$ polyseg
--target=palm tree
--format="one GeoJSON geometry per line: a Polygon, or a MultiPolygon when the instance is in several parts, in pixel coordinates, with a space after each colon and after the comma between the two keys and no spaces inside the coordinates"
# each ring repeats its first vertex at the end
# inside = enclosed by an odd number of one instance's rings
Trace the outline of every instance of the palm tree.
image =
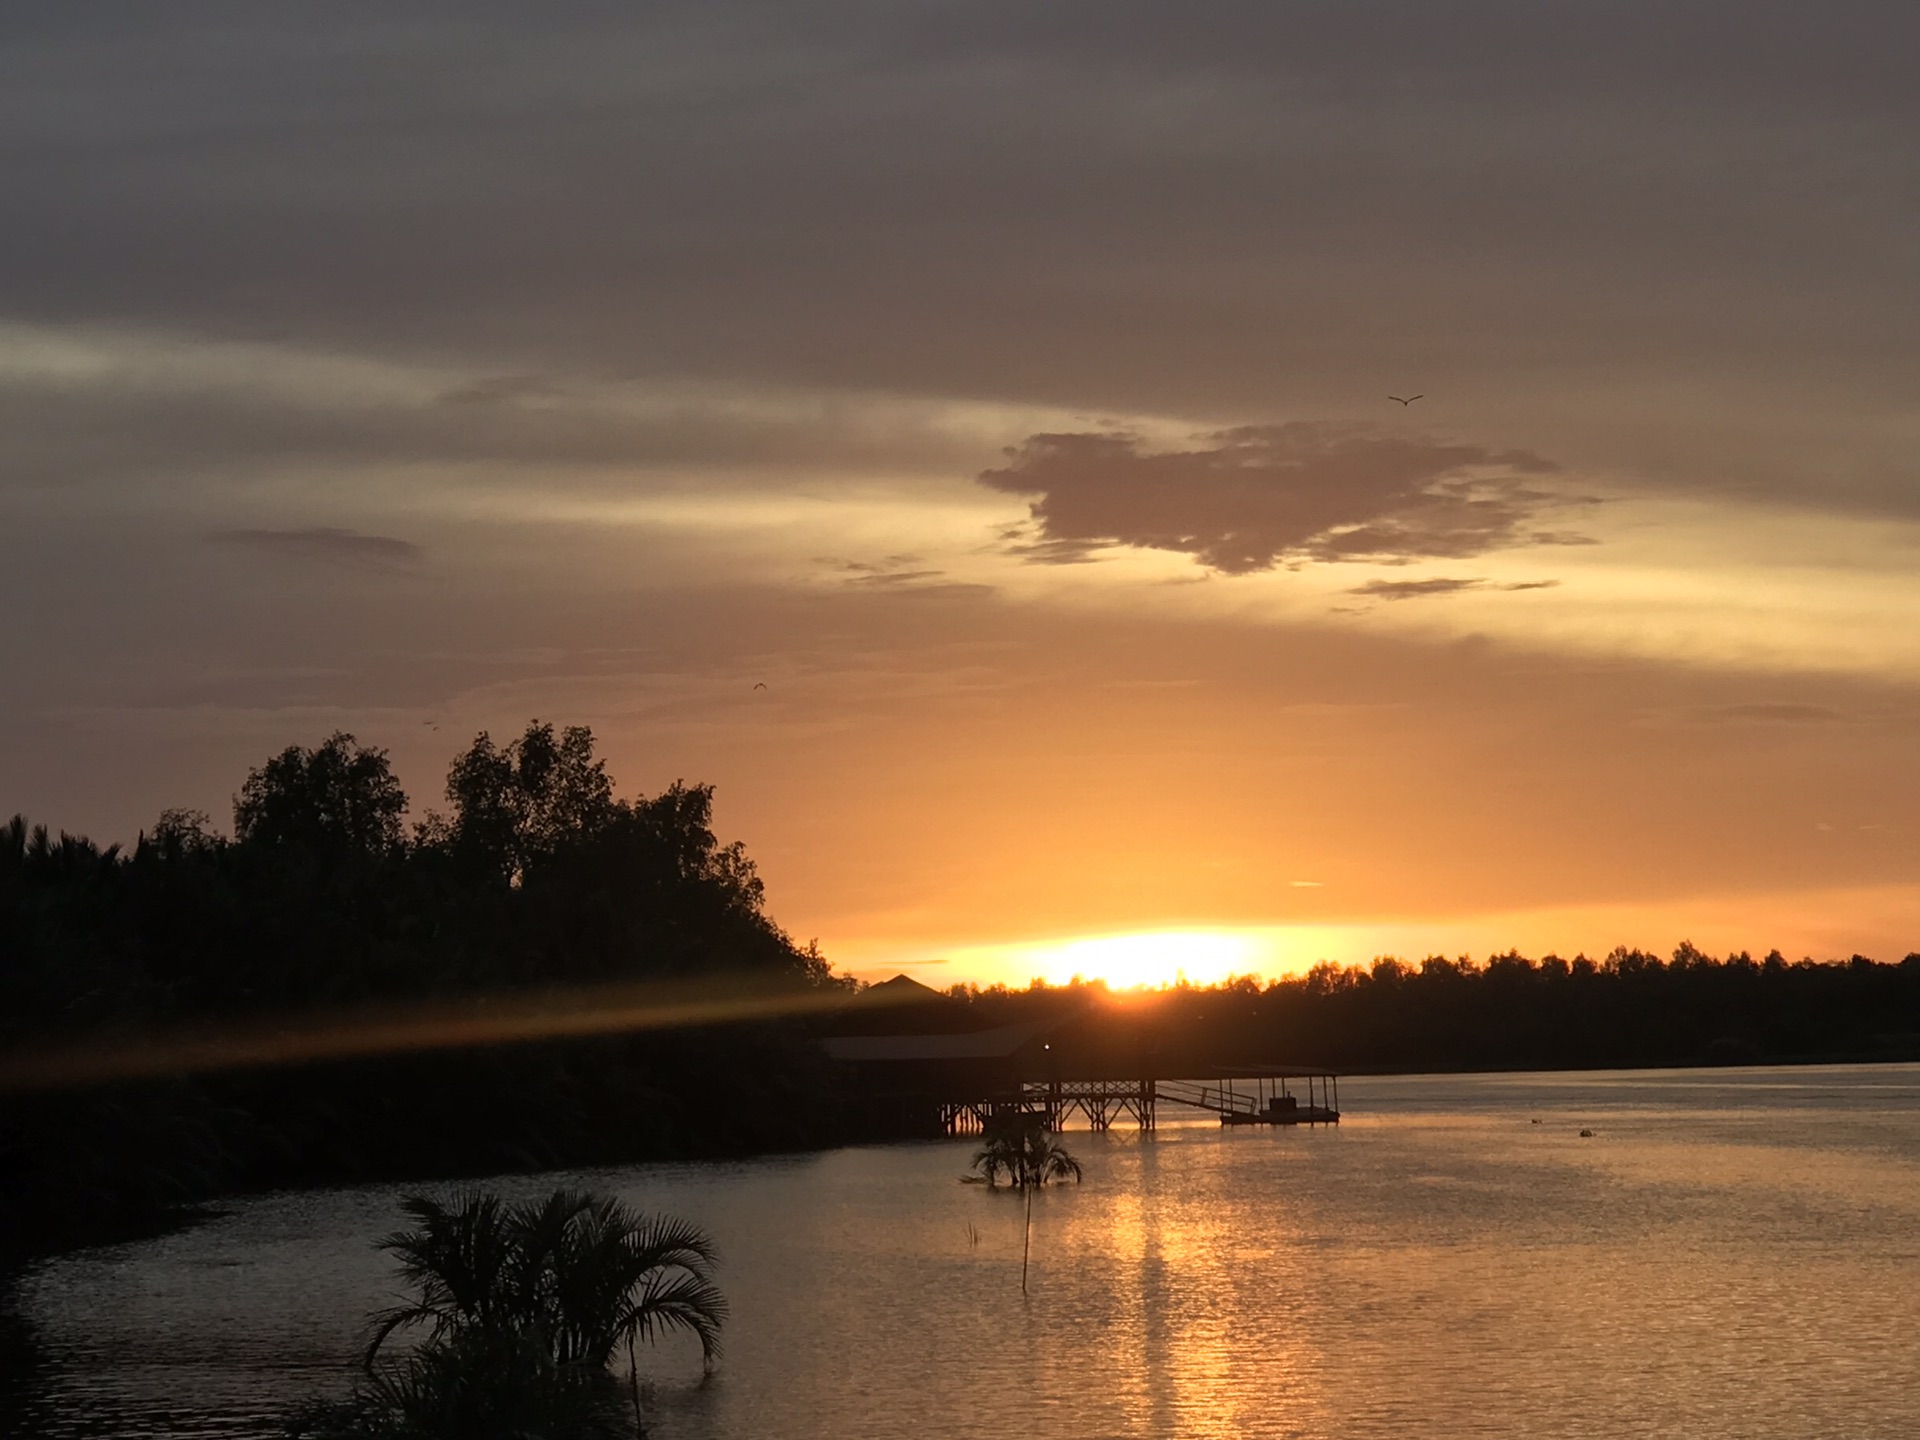
{"type": "Polygon", "coordinates": [[[395,1257],[413,1298],[376,1315],[364,1359],[370,1378],[350,1406],[304,1417],[307,1434],[475,1435],[474,1415],[547,1414],[562,1433],[604,1433],[613,1354],[626,1347],[635,1427],[643,1430],[635,1344],[678,1330],[698,1339],[708,1369],[718,1356],[727,1302],[713,1283],[714,1246],[700,1228],[672,1217],[640,1215],[616,1200],[562,1188],[540,1201],[508,1206],[492,1193],[471,1193],[451,1205],[415,1195],[401,1207],[417,1224],[377,1242],[395,1257]],[[401,1363],[375,1371],[382,1347],[397,1331],[425,1328],[427,1338],[401,1363]]]}
{"type": "Polygon", "coordinates": [[[1032,1231],[1032,1199],[1034,1190],[1052,1181],[1081,1180],[1082,1168],[1050,1130],[1046,1116],[1025,1111],[994,1117],[983,1133],[983,1145],[974,1158],[974,1167],[992,1188],[1003,1174],[1024,1193],[1026,1201],[1021,1278],[1022,1294],[1027,1293],[1032,1231]]]}
{"type": "Polygon", "coordinates": [[[991,1186],[997,1185],[1002,1174],[1015,1186],[1024,1189],[1067,1180],[1080,1181],[1083,1169],[1047,1126],[1043,1116],[1023,1112],[1008,1118],[997,1118],[983,1134],[983,1146],[974,1156],[973,1166],[991,1186]]]}
{"type": "Polygon", "coordinates": [[[417,1228],[396,1232],[378,1243],[399,1259],[401,1276],[416,1290],[416,1299],[379,1314],[365,1358],[369,1366],[393,1332],[416,1325],[430,1325],[432,1340],[470,1330],[510,1330],[539,1336],[558,1364],[605,1367],[620,1344],[678,1330],[698,1338],[707,1366],[716,1360],[727,1306],[710,1275],[716,1258],[711,1241],[698,1227],[671,1217],[638,1215],[616,1200],[561,1188],[542,1201],[506,1207],[495,1194],[470,1194],[451,1209],[425,1197],[410,1197],[401,1208],[420,1223],[417,1228]]]}

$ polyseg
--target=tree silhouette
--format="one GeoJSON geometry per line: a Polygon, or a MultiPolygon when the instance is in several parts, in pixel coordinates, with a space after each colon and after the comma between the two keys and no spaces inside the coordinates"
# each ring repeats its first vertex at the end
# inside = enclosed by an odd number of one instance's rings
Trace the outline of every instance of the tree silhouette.
{"type": "Polygon", "coordinates": [[[519,739],[499,748],[485,731],[452,763],[445,792],[453,808],[451,818],[431,820],[422,835],[444,843],[465,865],[503,885],[521,884],[530,868],[605,826],[619,811],[603,761],[593,758],[594,740],[588,727],[570,726],[557,735],[552,724],[535,721],[519,739]]]}
{"type": "Polygon", "coordinates": [[[391,771],[386,751],[360,746],[351,734],[338,731],[313,750],[293,745],[249,774],[234,802],[235,836],[240,843],[254,847],[299,850],[321,857],[382,856],[397,852],[405,842],[402,823],[408,800],[391,771]]]}

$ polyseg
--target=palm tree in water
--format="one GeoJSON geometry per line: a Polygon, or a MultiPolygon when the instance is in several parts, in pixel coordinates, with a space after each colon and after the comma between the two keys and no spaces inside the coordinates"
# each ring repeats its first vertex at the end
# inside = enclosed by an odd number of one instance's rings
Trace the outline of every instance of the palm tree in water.
{"type": "Polygon", "coordinates": [[[561,1188],[542,1201],[507,1207],[491,1194],[472,1194],[450,1209],[424,1197],[411,1197],[401,1208],[420,1223],[379,1242],[400,1261],[400,1276],[416,1291],[415,1299],[380,1314],[365,1358],[370,1366],[385,1342],[398,1330],[425,1325],[434,1339],[473,1330],[507,1329],[540,1337],[557,1364],[605,1368],[617,1348],[679,1330],[697,1338],[709,1369],[717,1356],[727,1305],[712,1281],[713,1243],[698,1227],[672,1217],[639,1215],[615,1200],[561,1188]]]}
{"type": "Polygon", "coordinates": [[[364,1360],[368,1376],[350,1403],[309,1407],[290,1421],[290,1432],[317,1440],[405,1436],[412,1440],[488,1440],[539,1435],[594,1437],[644,1433],[635,1347],[677,1331],[698,1340],[706,1366],[714,1363],[728,1306],[711,1278],[716,1254],[700,1228],[675,1218],[637,1214],[617,1201],[563,1188],[542,1200],[509,1206],[489,1192],[467,1195],[449,1206],[425,1197],[410,1197],[402,1210],[417,1223],[378,1242],[395,1257],[412,1297],[376,1316],[364,1360]],[[383,1361],[381,1351],[396,1333],[423,1330],[423,1341],[399,1362],[383,1361]],[[631,1422],[610,1365],[620,1349],[627,1351],[631,1422]]]}
{"type": "Polygon", "coordinates": [[[983,1145],[974,1157],[974,1168],[990,1187],[997,1185],[1002,1174],[1025,1194],[1026,1204],[1023,1233],[1021,1285],[1023,1296],[1027,1293],[1032,1237],[1033,1192],[1049,1182],[1082,1179],[1082,1168],[1059,1141],[1042,1115],[1023,1111],[995,1117],[983,1133],[983,1145]]]}
{"type": "Polygon", "coordinates": [[[997,1185],[1002,1177],[1020,1189],[1036,1188],[1052,1182],[1080,1181],[1083,1169],[1049,1128],[1043,1115],[1023,1112],[995,1118],[984,1131],[982,1147],[976,1152],[972,1166],[990,1187],[997,1185]]]}

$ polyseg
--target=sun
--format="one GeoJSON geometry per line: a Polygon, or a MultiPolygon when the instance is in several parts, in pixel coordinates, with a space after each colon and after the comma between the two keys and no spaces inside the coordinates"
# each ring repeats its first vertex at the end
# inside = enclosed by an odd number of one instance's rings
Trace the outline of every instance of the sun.
{"type": "Polygon", "coordinates": [[[1346,924],[1325,925],[1175,926],[1147,930],[1071,935],[920,950],[897,950],[856,964],[851,973],[873,982],[891,978],[905,967],[938,966],[938,972],[921,972],[921,978],[1023,988],[1033,980],[1062,986],[1074,980],[1100,981],[1117,991],[1187,982],[1200,987],[1243,976],[1270,981],[1301,974],[1322,961],[1361,965],[1376,955],[1424,954],[1438,939],[1461,951],[1474,937],[1401,924],[1346,924]]]}
{"type": "Polygon", "coordinates": [[[1161,930],[1064,939],[1000,947],[989,963],[1014,985],[1037,977],[1057,986],[1077,978],[1103,981],[1115,989],[1172,984],[1183,979],[1194,984],[1213,984],[1230,976],[1269,969],[1271,958],[1257,936],[1226,930],[1161,930]]]}

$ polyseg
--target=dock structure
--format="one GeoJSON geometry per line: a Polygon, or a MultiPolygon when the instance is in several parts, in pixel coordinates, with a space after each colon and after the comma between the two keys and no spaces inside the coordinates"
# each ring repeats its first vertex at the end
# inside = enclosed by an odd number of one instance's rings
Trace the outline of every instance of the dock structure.
{"type": "Polygon", "coordinates": [[[1210,1080],[1105,1079],[1025,1081],[1015,1090],[941,1102],[941,1127],[947,1135],[977,1135],[1000,1116],[1014,1112],[1044,1116],[1048,1130],[1065,1130],[1077,1114],[1096,1132],[1108,1131],[1116,1121],[1129,1121],[1142,1132],[1156,1129],[1158,1107],[1164,1103],[1214,1113],[1223,1125],[1336,1125],[1340,1122],[1337,1076],[1325,1071],[1260,1067],[1225,1072],[1210,1080]]]}
{"type": "Polygon", "coordinates": [[[1049,1130],[1060,1131],[1077,1112],[1095,1132],[1110,1130],[1115,1120],[1131,1120],[1138,1130],[1153,1131],[1159,1094],[1156,1080],[1072,1080],[1022,1081],[1017,1088],[972,1098],[944,1101],[941,1106],[941,1126],[948,1135],[980,1134],[996,1117],[1012,1112],[1043,1115],[1049,1130]]]}
{"type": "Polygon", "coordinates": [[[821,1041],[827,1057],[847,1068],[877,1135],[973,1135],[1012,1114],[1039,1116],[1055,1132],[1082,1118],[1097,1133],[1121,1124],[1153,1132],[1162,1104],[1213,1113],[1223,1125],[1336,1125],[1340,1119],[1337,1078],[1323,1067],[1271,1066],[1215,1068],[1199,1079],[1161,1079],[1170,1056],[1147,1044],[1125,1052],[1074,1044],[1073,1027],[1080,1011],[1069,1009],[1019,1023],[964,1029],[965,1015],[945,997],[902,975],[864,993],[836,1018],[834,1030],[821,1041]]]}

